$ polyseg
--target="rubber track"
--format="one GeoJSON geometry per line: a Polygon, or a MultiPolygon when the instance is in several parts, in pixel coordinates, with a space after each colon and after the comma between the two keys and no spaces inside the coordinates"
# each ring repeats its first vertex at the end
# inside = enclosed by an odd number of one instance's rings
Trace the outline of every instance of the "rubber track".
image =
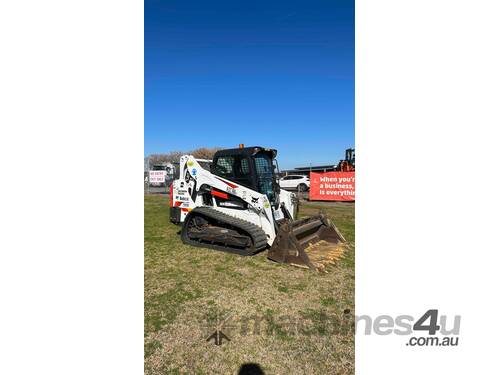
{"type": "Polygon", "coordinates": [[[223,223],[226,223],[232,226],[240,229],[247,233],[252,239],[254,246],[248,250],[227,247],[219,245],[203,244],[188,239],[184,229],[186,226],[183,227],[182,234],[182,240],[187,244],[202,247],[211,248],[228,252],[236,253],[242,255],[251,255],[267,246],[267,236],[261,228],[252,223],[232,216],[213,209],[209,207],[197,207],[190,212],[189,216],[197,214],[211,218],[223,223]]]}

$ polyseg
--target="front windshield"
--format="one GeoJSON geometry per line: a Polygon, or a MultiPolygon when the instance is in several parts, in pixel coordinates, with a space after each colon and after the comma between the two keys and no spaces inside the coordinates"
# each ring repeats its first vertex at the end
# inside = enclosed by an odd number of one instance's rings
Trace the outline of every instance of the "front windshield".
{"type": "Polygon", "coordinates": [[[272,204],[275,200],[275,194],[273,186],[274,180],[273,182],[274,177],[273,170],[274,167],[271,158],[267,154],[261,153],[254,156],[257,178],[257,184],[259,192],[266,195],[272,204]]]}

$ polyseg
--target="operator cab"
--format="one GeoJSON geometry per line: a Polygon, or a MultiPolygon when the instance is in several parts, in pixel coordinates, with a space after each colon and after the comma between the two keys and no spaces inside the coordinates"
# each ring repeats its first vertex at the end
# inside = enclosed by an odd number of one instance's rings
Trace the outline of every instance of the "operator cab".
{"type": "Polygon", "coordinates": [[[211,167],[211,173],[229,180],[259,192],[267,196],[271,204],[278,205],[279,190],[279,186],[276,181],[273,161],[277,154],[277,150],[266,148],[255,146],[257,147],[246,147],[231,149],[220,150],[215,153],[211,167]]]}

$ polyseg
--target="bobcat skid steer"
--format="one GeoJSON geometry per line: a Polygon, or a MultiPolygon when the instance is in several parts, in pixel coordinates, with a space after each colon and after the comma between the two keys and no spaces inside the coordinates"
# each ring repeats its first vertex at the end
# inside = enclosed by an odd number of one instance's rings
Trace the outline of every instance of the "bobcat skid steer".
{"type": "Polygon", "coordinates": [[[322,214],[296,221],[299,201],[293,193],[280,189],[276,179],[274,161],[277,154],[277,150],[260,147],[243,147],[241,144],[240,148],[221,150],[215,153],[213,161],[195,159],[191,154],[180,157],[179,178],[173,182],[170,188],[170,219],[173,223],[182,224],[181,239],[185,244],[225,251],[242,255],[251,255],[269,247],[268,258],[274,261],[322,271],[327,264],[333,264],[341,257],[346,246],[346,241],[334,225],[322,214]]]}

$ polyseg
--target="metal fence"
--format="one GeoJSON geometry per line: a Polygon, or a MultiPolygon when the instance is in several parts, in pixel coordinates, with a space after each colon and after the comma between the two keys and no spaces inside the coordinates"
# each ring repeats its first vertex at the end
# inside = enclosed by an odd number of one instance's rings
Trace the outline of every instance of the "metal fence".
{"type": "MultiPolygon", "coordinates": [[[[144,171],[144,194],[169,194],[170,185],[171,185],[175,178],[177,178],[176,174],[177,170],[172,173],[165,173],[162,169],[158,168],[154,169],[152,168],[144,171]]],[[[309,196],[309,191],[299,191],[297,190],[285,189],[294,192],[300,200],[308,200],[309,196]]]]}
{"type": "Polygon", "coordinates": [[[168,194],[170,186],[173,181],[176,177],[176,172],[178,173],[176,166],[172,163],[165,162],[161,163],[152,163],[147,156],[144,161],[144,190],[145,194],[168,194]]]}
{"type": "Polygon", "coordinates": [[[161,183],[155,181],[151,182],[148,175],[145,172],[144,177],[144,193],[147,194],[168,194],[169,192],[170,186],[172,183],[174,179],[173,177],[164,179],[161,183]]]}

